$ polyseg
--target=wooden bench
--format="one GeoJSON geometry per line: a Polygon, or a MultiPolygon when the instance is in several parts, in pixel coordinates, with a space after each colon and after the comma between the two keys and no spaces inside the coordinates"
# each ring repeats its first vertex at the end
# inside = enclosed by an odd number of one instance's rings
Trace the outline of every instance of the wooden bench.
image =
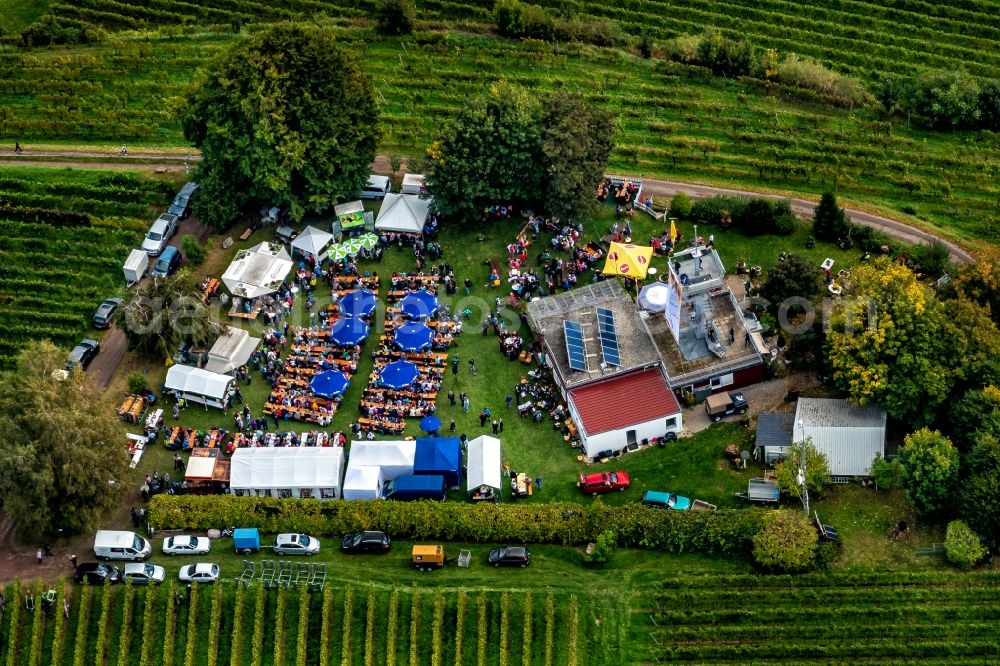
{"type": "Polygon", "coordinates": [[[490,266],[491,273],[495,274],[498,278],[502,278],[503,274],[501,265],[499,261],[494,258],[486,259],[486,263],[490,266]]]}
{"type": "Polygon", "coordinates": [[[253,232],[253,228],[246,228],[239,237],[242,242],[248,239],[249,239],[253,232]]]}

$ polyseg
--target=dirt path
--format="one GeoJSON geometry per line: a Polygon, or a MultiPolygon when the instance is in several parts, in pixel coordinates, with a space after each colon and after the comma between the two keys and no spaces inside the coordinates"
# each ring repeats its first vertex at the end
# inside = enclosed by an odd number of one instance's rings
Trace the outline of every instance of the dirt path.
{"type": "MultiPolygon", "coordinates": [[[[11,155],[0,158],[0,165],[13,165],[86,168],[104,168],[150,170],[160,173],[185,171],[185,164],[192,165],[200,160],[200,155],[195,149],[188,154],[176,154],[138,151],[132,152],[126,157],[120,157],[115,150],[107,151],[88,150],[74,151],[28,151],[17,156],[11,155]]],[[[970,253],[955,243],[923,230],[893,219],[848,207],[844,212],[857,224],[877,229],[892,238],[909,243],[927,243],[940,242],[948,249],[952,260],[958,263],[971,263],[975,259],[970,253]]],[[[718,195],[752,196],[774,199],[788,198],[783,196],[756,192],[658,179],[643,179],[643,191],[656,196],[670,196],[681,191],[696,199],[718,195]]],[[[789,198],[793,211],[802,218],[811,218],[816,201],[799,198],[789,198]]],[[[388,156],[376,156],[373,166],[375,172],[389,175],[391,171],[388,156]]]]}
{"type": "Polygon", "coordinates": [[[127,348],[127,341],[123,331],[113,326],[101,340],[101,350],[88,367],[87,372],[93,376],[95,385],[102,389],[107,386],[125,355],[127,348]]]}

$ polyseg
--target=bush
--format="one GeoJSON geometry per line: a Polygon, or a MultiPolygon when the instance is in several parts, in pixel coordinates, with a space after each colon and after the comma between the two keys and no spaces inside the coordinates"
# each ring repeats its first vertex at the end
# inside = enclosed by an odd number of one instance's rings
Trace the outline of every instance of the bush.
{"type": "Polygon", "coordinates": [[[875,100],[865,89],[861,82],[855,78],[837,73],[825,67],[818,62],[807,58],[802,58],[794,54],[789,54],[778,66],[777,80],[784,84],[816,92],[828,98],[840,106],[849,107],[855,105],[865,105],[875,100]]]}
{"type": "Polygon", "coordinates": [[[946,557],[949,562],[963,569],[969,569],[985,555],[986,549],[982,544],[980,538],[962,520],[956,520],[948,523],[944,545],[946,557]]]}
{"type": "Polygon", "coordinates": [[[612,531],[606,531],[599,535],[589,553],[586,554],[584,561],[590,564],[604,564],[608,562],[614,554],[617,544],[617,535],[612,531]]]}
{"type": "Polygon", "coordinates": [[[690,216],[692,212],[693,204],[689,196],[683,192],[678,192],[670,199],[669,210],[669,215],[683,219],[690,216]]]}
{"type": "Polygon", "coordinates": [[[207,252],[196,237],[192,235],[186,235],[182,238],[181,247],[182,251],[188,262],[193,266],[198,266],[202,264],[206,258],[207,252]]]}
{"type": "Polygon", "coordinates": [[[691,219],[698,222],[706,222],[712,224],[720,224],[725,216],[735,219],[739,219],[749,200],[744,198],[729,196],[715,196],[702,199],[695,203],[692,207],[690,215],[691,219]]]}
{"type": "Polygon", "coordinates": [[[640,32],[638,43],[638,49],[643,58],[648,59],[652,57],[654,50],[654,42],[652,37],[646,28],[644,26],[640,32]]]}
{"type": "Polygon", "coordinates": [[[889,461],[877,454],[870,468],[870,475],[877,489],[884,490],[889,490],[899,486],[902,473],[902,468],[898,461],[889,461]]]}
{"type": "Polygon", "coordinates": [[[150,503],[150,523],[158,529],[184,529],[203,530],[224,525],[255,527],[269,533],[297,531],[332,536],[358,530],[381,530],[398,539],[440,539],[452,541],[575,544],[595,542],[609,525],[615,525],[619,546],[671,552],[749,552],[752,538],[761,528],[766,512],[760,510],[662,511],[635,505],[613,507],[567,503],[498,505],[428,502],[350,502],[226,496],[182,496],[156,495],[150,503]]]}
{"type": "Polygon", "coordinates": [[[127,379],[127,389],[130,394],[144,394],[149,388],[146,376],[139,372],[137,372],[129,375],[127,379]]]}
{"type": "Polygon", "coordinates": [[[909,82],[903,101],[903,108],[912,114],[925,125],[940,129],[967,129],[976,127],[980,120],[980,85],[975,78],[963,70],[953,71],[934,70],[922,73],[909,82]]]}
{"type": "Polygon", "coordinates": [[[763,527],[753,538],[753,555],[757,564],[768,570],[784,572],[800,572],[811,568],[816,564],[818,544],[818,535],[815,527],[809,519],[799,512],[783,509],[769,513],[763,527]]]}
{"type": "Polygon", "coordinates": [[[379,0],[375,6],[376,27],[380,33],[388,35],[407,35],[413,33],[415,20],[415,10],[412,0],[379,0]]]}
{"type": "Polygon", "coordinates": [[[777,201],[772,202],[772,207],[774,219],[774,233],[783,236],[790,235],[795,232],[797,219],[791,208],[789,200],[782,199],[777,201]]]}
{"type": "Polygon", "coordinates": [[[769,201],[762,199],[753,199],[747,203],[738,216],[734,215],[734,221],[737,228],[741,233],[750,236],[755,236],[773,232],[775,227],[775,220],[772,206],[769,201]]]}

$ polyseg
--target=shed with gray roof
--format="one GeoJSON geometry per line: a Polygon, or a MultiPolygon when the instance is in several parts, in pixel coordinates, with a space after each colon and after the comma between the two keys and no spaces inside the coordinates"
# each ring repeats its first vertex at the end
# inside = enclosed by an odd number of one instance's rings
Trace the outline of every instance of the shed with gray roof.
{"type": "Polygon", "coordinates": [[[869,476],[872,463],[876,456],[884,456],[885,446],[886,412],[873,405],[857,406],[844,399],[800,398],[797,404],[792,441],[799,442],[809,438],[817,450],[825,454],[830,466],[831,477],[836,480],[848,477],[869,476]]]}

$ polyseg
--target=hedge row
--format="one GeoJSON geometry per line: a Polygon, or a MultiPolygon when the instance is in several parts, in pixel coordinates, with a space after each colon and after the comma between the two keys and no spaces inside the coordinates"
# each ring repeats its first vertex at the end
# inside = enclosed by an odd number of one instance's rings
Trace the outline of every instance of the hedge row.
{"type": "Polygon", "coordinates": [[[590,505],[567,503],[535,504],[468,504],[456,502],[327,501],[225,496],[180,496],[158,495],[150,503],[150,524],[157,529],[181,529],[202,530],[227,527],[256,527],[267,533],[302,532],[332,536],[358,530],[382,530],[394,538],[482,542],[549,543],[567,545],[596,541],[598,535],[612,527],[619,534],[619,545],[671,552],[749,552],[752,538],[762,527],[764,510],[666,511],[634,505],[610,507],[597,502],[590,505]]]}

